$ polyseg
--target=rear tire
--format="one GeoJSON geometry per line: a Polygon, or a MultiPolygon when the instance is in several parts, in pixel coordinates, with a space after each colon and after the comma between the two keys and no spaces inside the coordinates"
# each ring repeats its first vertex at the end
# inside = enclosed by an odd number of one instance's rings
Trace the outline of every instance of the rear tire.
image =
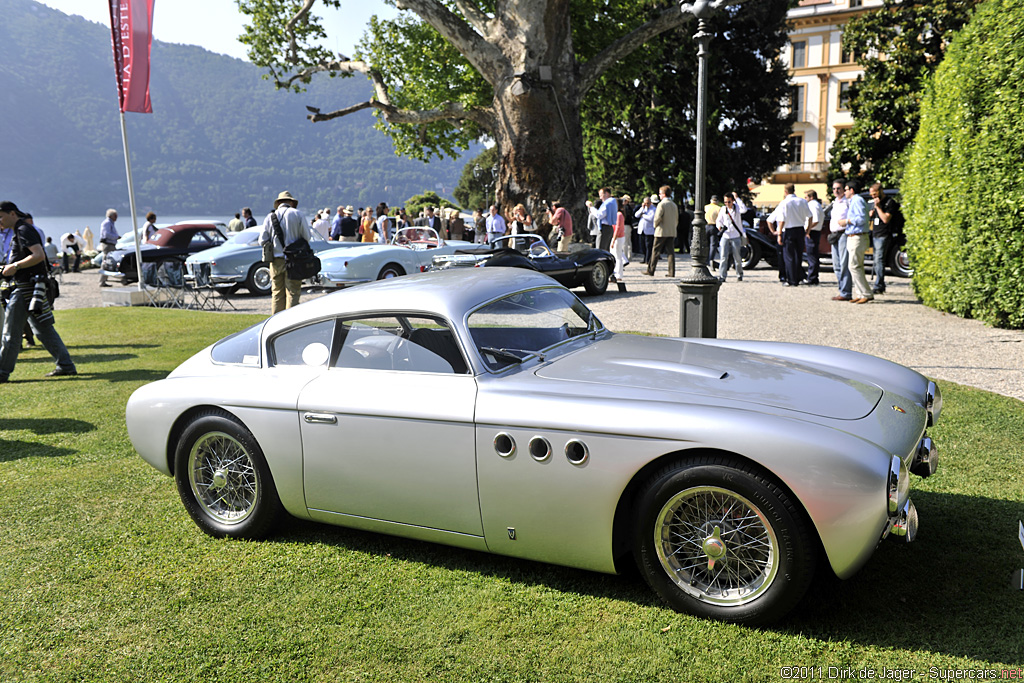
{"type": "Polygon", "coordinates": [[[175,478],[179,494],[186,510],[200,528],[210,536],[255,539],[266,536],[280,516],[282,508],[270,471],[260,447],[253,435],[233,417],[219,410],[211,410],[197,416],[184,430],[175,450],[175,478]]]}
{"type": "Polygon", "coordinates": [[[584,286],[587,293],[591,295],[601,295],[607,290],[610,272],[608,264],[603,261],[597,261],[584,282],[584,286]]]}
{"type": "Polygon", "coordinates": [[[377,277],[377,280],[391,279],[405,275],[405,271],[400,265],[393,263],[389,263],[382,268],[377,277]]]}
{"type": "Polygon", "coordinates": [[[768,624],[782,617],[798,603],[812,581],[816,560],[816,548],[803,513],[777,484],[754,467],[719,456],[704,456],[671,464],[653,476],[639,496],[634,525],[634,556],[648,584],[674,609],[707,618],[750,625],[768,624]]]}
{"type": "Polygon", "coordinates": [[[258,262],[250,268],[244,284],[247,290],[253,294],[261,296],[265,296],[270,294],[272,287],[272,279],[270,273],[270,268],[268,264],[264,262],[258,262]]]}
{"type": "Polygon", "coordinates": [[[752,270],[757,266],[761,258],[761,245],[751,239],[748,246],[741,249],[741,257],[743,260],[743,270],[752,270]]]}

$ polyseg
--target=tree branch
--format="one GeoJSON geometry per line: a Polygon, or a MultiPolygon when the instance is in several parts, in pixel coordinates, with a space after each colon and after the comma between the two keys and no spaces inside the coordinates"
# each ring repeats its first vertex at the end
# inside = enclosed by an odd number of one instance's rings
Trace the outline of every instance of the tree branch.
{"type": "Polygon", "coordinates": [[[490,32],[493,20],[474,6],[464,0],[454,0],[455,5],[474,29],[486,39],[490,39],[490,32]]]}
{"type": "Polygon", "coordinates": [[[677,7],[673,6],[663,11],[655,18],[616,40],[582,66],[578,86],[581,99],[593,86],[599,77],[613,65],[628,56],[646,42],[667,31],[679,27],[693,18],[693,14],[685,14],[677,7]]]}
{"type": "Polygon", "coordinates": [[[381,111],[389,124],[423,124],[438,121],[449,121],[468,120],[472,121],[488,132],[495,132],[496,122],[491,108],[468,107],[461,103],[448,102],[435,109],[429,110],[411,110],[398,108],[392,105],[387,87],[379,71],[362,61],[351,60],[346,61],[325,62],[306,69],[290,78],[285,85],[319,71],[356,72],[365,74],[372,82],[375,92],[375,99],[332,112],[322,113],[317,109],[310,107],[311,114],[306,118],[315,123],[341,117],[371,107],[381,111]]]}
{"type": "MultiPolygon", "coordinates": [[[[488,83],[495,87],[512,69],[509,59],[495,46],[462,19],[450,11],[438,0],[397,0],[397,8],[405,10],[411,10],[436,30],[466,58],[488,83]]],[[[478,21],[484,15],[475,11],[471,11],[478,21]]],[[[460,11],[468,5],[464,2],[460,2],[460,11]]]]}
{"type": "Polygon", "coordinates": [[[316,0],[305,0],[303,5],[295,15],[289,20],[284,29],[284,33],[288,38],[289,43],[288,56],[288,60],[294,63],[298,63],[298,47],[295,32],[295,27],[310,11],[316,0]]]}
{"type": "Polygon", "coordinates": [[[447,102],[436,109],[428,110],[415,110],[401,109],[377,100],[370,100],[337,111],[323,113],[308,107],[313,112],[306,117],[313,123],[331,120],[368,108],[374,108],[380,110],[389,124],[401,124],[422,125],[439,121],[472,121],[488,132],[493,132],[496,122],[490,110],[474,107],[467,107],[461,103],[447,102]]]}

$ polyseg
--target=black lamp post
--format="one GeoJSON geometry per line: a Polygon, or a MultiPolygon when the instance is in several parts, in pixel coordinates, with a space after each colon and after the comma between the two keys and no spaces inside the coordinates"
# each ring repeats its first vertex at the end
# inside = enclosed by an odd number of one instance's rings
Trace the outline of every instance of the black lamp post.
{"type": "Polygon", "coordinates": [[[709,272],[708,265],[710,251],[705,226],[706,179],[705,175],[706,159],[708,78],[707,67],[708,50],[712,35],[708,29],[707,20],[723,7],[730,4],[739,4],[736,0],[685,0],[680,3],[681,12],[693,15],[698,20],[697,32],[694,37],[698,44],[698,66],[695,195],[694,217],[691,244],[691,272],[678,283],[681,303],[680,314],[680,337],[716,338],[717,332],[718,292],[721,282],[709,272]]]}

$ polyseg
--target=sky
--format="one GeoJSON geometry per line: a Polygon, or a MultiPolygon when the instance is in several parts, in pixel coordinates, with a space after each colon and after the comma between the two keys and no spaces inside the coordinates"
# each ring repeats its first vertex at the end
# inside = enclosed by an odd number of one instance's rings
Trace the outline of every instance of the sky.
{"type": "MultiPolygon", "coordinates": [[[[244,17],[238,10],[235,0],[155,0],[153,33],[155,40],[201,46],[211,51],[246,60],[245,48],[236,38],[243,33],[244,17]]],[[[323,24],[328,35],[325,45],[332,50],[350,57],[365,30],[370,17],[375,14],[383,18],[392,18],[398,14],[398,10],[387,6],[380,0],[342,0],[342,10],[324,10],[321,6],[313,9],[324,18],[323,24]]],[[[66,14],[76,15],[109,26],[109,6],[106,0],[36,0],[66,14]]]]}

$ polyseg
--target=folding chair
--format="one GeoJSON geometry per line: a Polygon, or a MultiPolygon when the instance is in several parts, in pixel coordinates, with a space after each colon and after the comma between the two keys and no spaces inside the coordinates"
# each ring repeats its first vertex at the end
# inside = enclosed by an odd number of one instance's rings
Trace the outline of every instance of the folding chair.
{"type": "Polygon", "coordinates": [[[237,310],[227,297],[227,292],[230,286],[216,285],[212,282],[211,273],[211,266],[208,262],[194,265],[193,271],[194,279],[185,285],[192,290],[194,303],[198,309],[222,310],[225,305],[230,306],[233,310],[237,310]]]}

